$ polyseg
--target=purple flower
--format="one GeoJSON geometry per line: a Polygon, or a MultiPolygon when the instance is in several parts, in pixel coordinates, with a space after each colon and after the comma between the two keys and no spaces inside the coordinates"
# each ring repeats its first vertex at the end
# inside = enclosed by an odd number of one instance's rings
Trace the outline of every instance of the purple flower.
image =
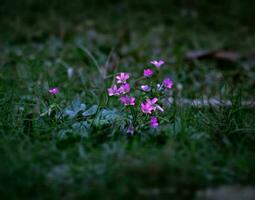
{"type": "Polygon", "coordinates": [[[159,124],[158,121],[157,117],[153,116],[152,116],[150,120],[150,126],[153,128],[157,128],[159,124]]]}
{"type": "Polygon", "coordinates": [[[144,69],[144,76],[147,77],[151,77],[153,75],[153,71],[150,69],[144,69]]]}
{"type": "Polygon", "coordinates": [[[129,80],[129,74],[127,73],[122,73],[124,72],[120,73],[120,74],[116,76],[117,82],[117,83],[121,83],[125,84],[127,80],[128,78],[129,80]]]}
{"type": "Polygon", "coordinates": [[[159,110],[162,112],[164,112],[164,109],[160,106],[157,104],[155,103],[159,100],[156,98],[152,98],[154,99],[149,100],[151,99],[148,99],[147,98],[146,103],[150,105],[152,111],[159,110]]]}
{"type": "Polygon", "coordinates": [[[113,85],[112,87],[108,89],[108,95],[110,96],[114,96],[114,95],[118,96],[119,95],[119,91],[116,85],[113,85]]]}
{"type": "Polygon", "coordinates": [[[152,111],[150,105],[147,103],[141,103],[141,110],[142,112],[147,114],[151,114],[152,111]]]}
{"type": "Polygon", "coordinates": [[[142,103],[141,106],[141,110],[143,113],[150,114],[153,112],[151,111],[155,111],[157,107],[156,106],[156,102],[159,100],[156,98],[152,98],[154,99],[149,100],[151,99],[147,99],[146,102],[147,103],[142,103]]]}
{"type": "Polygon", "coordinates": [[[156,102],[159,100],[156,98],[152,98],[154,99],[149,100],[151,99],[147,99],[146,102],[148,105],[149,103],[149,107],[150,105],[152,111],[155,111],[156,109],[156,102]]]}
{"type": "Polygon", "coordinates": [[[60,90],[56,87],[49,89],[49,93],[52,95],[56,95],[59,91],[60,90]]]}
{"type": "Polygon", "coordinates": [[[146,99],[147,102],[151,104],[155,104],[158,100],[156,97],[152,99],[146,99]]]}
{"type": "Polygon", "coordinates": [[[172,88],[173,84],[172,80],[170,78],[166,78],[165,80],[164,78],[163,84],[165,88],[170,89],[172,88]]]}
{"type": "Polygon", "coordinates": [[[130,93],[130,85],[128,83],[124,83],[126,84],[121,85],[119,89],[118,88],[119,93],[124,94],[128,93],[129,91],[130,93]]]}
{"type": "Polygon", "coordinates": [[[159,69],[161,66],[162,65],[166,62],[162,60],[160,60],[156,61],[158,60],[154,60],[150,62],[152,64],[157,68],[159,69]]]}
{"type": "Polygon", "coordinates": [[[151,90],[151,87],[148,85],[141,85],[141,88],[142,90],[147,92],[151,90]]]}
{"type": "Polygon", "coordinates": [[[135,98],[133,97],[126,96],[122,96],[121,98],[120,96],[120,101],[126,106],[130,105],[133,106],[135,105],[135,98]]]}

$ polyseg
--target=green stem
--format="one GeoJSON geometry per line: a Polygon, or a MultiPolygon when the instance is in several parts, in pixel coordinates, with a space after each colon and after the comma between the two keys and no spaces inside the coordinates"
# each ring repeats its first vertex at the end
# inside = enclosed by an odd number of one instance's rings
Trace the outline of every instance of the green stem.
{"type": "Polygon", "coordinates": [[[136,120],[136,114],[134,109],[131,105],[130,108],[131,114],[133,118],[133,126],[135,126],[136,120]]]}

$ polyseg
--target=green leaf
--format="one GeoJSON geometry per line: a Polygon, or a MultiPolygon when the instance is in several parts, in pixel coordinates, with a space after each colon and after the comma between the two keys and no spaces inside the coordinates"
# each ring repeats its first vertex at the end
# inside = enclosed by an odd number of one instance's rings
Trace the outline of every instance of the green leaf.
{"type": "Polygon", "coordinates": [[[106,120],[111,123],[112,122],[113,122],[120,117],[120,114],[116,111],[118,110],[112,109],[114,110],[107,109],[103,109],[101,113],[101,118],[106,120]]]}
{"type": "Polygon", "coordinates": [[[112,124],[116,121],[118,120],[116,119],[120,119],[121,115],[116,109],[111,110],[109,109],[102,109],[95,120],[95,124],[96,126],[100,126],[112,124]]]}
{"type": "Polygon", "coordinates": [[[81,122],[78,122],[73,124],[72,126],[73,130],[79,134],[80,136],[84,137],[88,137],[89,129],[90,125],[89,127],[89,124],[85,121],[81,122]]]}
{"type": "Polygon", "coordinates": [[[81,102],[79,99],[74,99],[76,100],[72,101],[71,106],[65,109],[64,111],[64,115],[70,117],[70,118],[74,118],[78,113],[85,110],[86,109],[86,105],[82,103],[81,102]]]}
{"type": "Polygon", "coordinates": [[[98,107],[98,105],[93,105],[93,106],[89,108],[89,109],[82,113],[83,116],[86,117],[91,116],[96,114],[98,107]]]}

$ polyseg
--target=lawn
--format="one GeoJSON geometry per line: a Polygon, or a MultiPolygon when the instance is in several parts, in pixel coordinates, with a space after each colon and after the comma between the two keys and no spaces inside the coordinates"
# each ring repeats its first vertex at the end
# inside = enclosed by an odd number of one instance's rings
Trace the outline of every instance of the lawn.
{"type": "MultiPolygon", "coordinates": [[[[207,191],[213,188],[239,186],[243,188],[253,187],[255,183],[255,101],[255,53],[254,2],[241,0],[209,2],[164,0],[159,1],[147,0],[118,2],[113,0],[38,1],[26,0],[22,2],[3,0],[0,10],[0,199],[209,199],[207,191]],[[155,129],[147,125],[145,114],[137,115],[136,124],[140,123],[132,134],[127,133],[127,118],[133,119],[133,111],[129,113],[116,97],[109,97],[107,92],[119,72],[129,73],[132,86],[131,90],[141,99],[135,80],[142,76],[144,68],[153,68],[149,61],[163,59],[165,63],[158,74],[158,81],[170,76],[173,86],[161,103],[165,112],[160,113],[159,126],[155,129]],[[56,95],[49,94],[49,88],[58,87],[59,91],[56,95]]],[[[138,105],[134,112],[141,113],[138,105]]]]}

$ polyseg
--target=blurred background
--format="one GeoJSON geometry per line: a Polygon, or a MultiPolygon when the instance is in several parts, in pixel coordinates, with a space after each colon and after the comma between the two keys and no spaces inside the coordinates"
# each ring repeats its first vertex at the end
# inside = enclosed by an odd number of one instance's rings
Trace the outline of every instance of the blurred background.
{"type": "MultiPolygon", "coordinates": [[[[254,94],[253,85],[254,87],[255,39],[254,35],[255,3],[251,0],[234,0],[230,1],[226,0],[205,1],[193,0],[129,0],[124,1],[110,0],[50,0],[40,0],[36,1],[30,0],[2,0],[0,10],[0,32],[1,64],[6,67],[11,63],[12,68],[23,63],[26,58],[35,58],[43,66],[53,65],[58,66],[60,61],[66,66],[80,67],[93,77],[93,71],[82,54],[77,48],[84,47],[93,54],[100,65],[104,65],[109,55],[111,54],[111,60],[110,64],[112,68],[121,66],[120,70],[136,69],[148,64],[151,59],[164,58],[171,67],[171,78],[185,85],[184,95],[188,97],[215,96],[226,82],[234,88],[241,88],[246,94],[247,98],[254,94]]],[[[63,71],[63,64],[60,70],[55,70],[61,78],[54,77],[56,84],[63,78],[59,71],[63,71]]]]}

